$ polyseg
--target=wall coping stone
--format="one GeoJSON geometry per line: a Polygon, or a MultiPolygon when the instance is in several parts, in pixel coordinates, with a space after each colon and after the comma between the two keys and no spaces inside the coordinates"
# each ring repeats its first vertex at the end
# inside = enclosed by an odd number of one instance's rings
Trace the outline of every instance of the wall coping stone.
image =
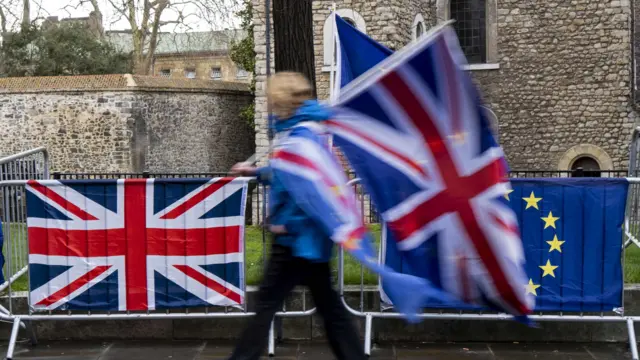
{"type": "Polygon", "coordinates": [[[126,91],[154,92],[223,93],[250,94],[250,84],[235,82],[227,82],[207,80],[167,78],[126,74],[113,74],[108,75],[64,76],[38,77],[0,78],[0,94],[31,93],[87,92],[126,91]]]}

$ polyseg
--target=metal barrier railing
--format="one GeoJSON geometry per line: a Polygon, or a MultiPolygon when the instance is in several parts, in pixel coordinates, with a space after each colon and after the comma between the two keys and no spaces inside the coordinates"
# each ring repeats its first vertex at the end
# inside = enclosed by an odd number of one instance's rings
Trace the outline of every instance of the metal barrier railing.
{"type": "MultiPolygon", "coordinates": [[[[344,251],[341,247],[338,254],[338,271],[339,291],[344,305],[352,315],[365,319],[364,351],[367,355],[371,355],[371,345],[373,337],[373,319],[401,319],[404,315],[394,312],[387,312],[382,308],[378,311],[370,311],[365,308],[364,277],[364,268],[361,268],[361,278],[359,300],[359,305],[356,309],[348,303],[345,296],[344,265],[344,251]]],[[[576,322],[621,323],[626,324],[629,337],[630,351],[634,360],[639,360],[634,326],[634,322],[640,322],[640,316],[626,316],[601,312],[597,315],[581,313],[573,315],[539,313],[531,316],[531,320],[543,322],[576,322]]],[[[454,312],[448,312],[438,309],[424,309],[428,311],[434,310],[436,312],[426,312],[418,315],[421,319],[440,320],[476,320],[513,321],[513,317],[506,314],[462,311],[454,312]]],[[[638,227],[630,228],[629,212],[625,216],[625,226],[624,233],[627,237],[631,234],[636,235],[640,232],[638,227]]],[[[634,188],[634,194],[640,194],[640,178],[626,178],[630,183],[629,194],[634,188]]],[[[354,179],[349,182],[350,186],[361,187],[359,179],[354,179]]],[[[382,244],[378,251],[379,262],[382,262],[382,244]]],[[[378,277],[377,289],[380,290],[381,285],[378,277]]],[[[627,204],[631,201],[633,197],[629,197],[627,204]]],[[[624,258],[624,246],[621,254],[624,258]]],[[[635,199],[637,204],[637,196],[635,199]]]]}
{"type": "MultiPolygon", "coordinates": [[[[20,328],[28,328],[28,321],[51,321],[76,320],[80,321],[101,320],[172,319],[207,318],[242,318],[254,315],[245,302],[244,309],[228,308],[207,308],[203,311],[191,312],[186,309],[179,312],[133,312],[121,313],[107,312],[101,313],[79,312],[17,313],[13,308],[11,284],[21,277],[27,275],[28,263],[28,239],[26,231],[16,230],[11,224],[26,224],[25,179],[49,179],[48,155],[45,149],[40,148],[0,160],[0,187],[0,220],[5,227],[5,253],[9,258],[7,269],[8,279],[0,288],[9,291],[9,309],[0,308],[0,320],[13,322],[13,327],[6,358],[11,359],[20,328]]],[[[365,318],[365,352],[370,355],[373,318],[401,318],[400,314],[382,311],[372,312],[364,308],[364,267],[361,271],[360,292],[360,305],[356,310],[346,302],[344,296],[344,253],[341,249],[339,253],[338,282],[344,304],[353,315],[365,318]]],[[[618,322],[626,323],[634,359],[638,359],[633,326],[640,318],[611,315],[536,315],[531,318],[540,321],[618,322]]],[[[635,185],[630,188],[629,204],[625,225],[626,245],[631,241],[636,243],[640,225],[637,214],[640,179],[628,179],[635,185]]],[[[430,319],[453,320],[510,320],[511,317],[503,314],[451,313],[438,312],[421,314],[421,318],[430,319]]],[[[277,313],[277,317],[300,317],[309,316],[315,313],[315,308],[307,309],[307,302],[303,300],[302,310],[289,311],[285,308],[277,313]]],[[[264,221],[267,205],[264,197],[256,194],[255,198],[258,203],[252,206],[258,211],[257,217],[264,221]]],[[[275,331],[273,323],[269,335],[269,355],[275,354],[275,331]]],[[[267,236],[263,225],[262,232],[262,258],[266,259],[267,247],[267,236]]],[[[359,189],[362,208],[370,207],[370,200],[363,190],[359,189]]],[[[261,187],[257,193],[266,194],[266,188],[261,187]]],[[[635,169],[630,167],[630,173],[635,173],[635,169]]],[[[357,186],[357,179],[350,183],[357,186]]],[[[302,294],[306,299],[306,288],[302,294]]]]}
{"type": "MultiPolygon", "coordinates": [[[[26,202],[24,189],[3,189],[0,193],[0,215],[0,219],[11,214],[11,221],[0,223],[0,227],[4,232],[6,239],[17,238],[21,241],[5,241],[3,254],[9,253],[16,256],[9,255],[4,266],[5,281],[0,286],[0,291],[5,289],[27,271],[28,264],[26,242],[26,232],[17,224],[26,224],[26,214],[24,210],[26,202]]],[[[0,181],[15,180],[27,180],[32,179],[43,180],[49,178],[49,156],[45,147],[34,149],[0,159],[0,181]]]]}
{"type": "MultiPolygon", "coordinates": [[[[59,311],[35,312],[31,306],[26,314],[18,312],[13,304],[13,293],[12,284],[18,277],[28,277],[28,250],[29,240],[26,234],[26,201],[17,199],[26,195],[27,180],[6,180],[0,182],[0,193],[5,195],[6,201],[0,203],[0,220],[4,224],[13,224],[13,229],[6,232],[5,245],[6,253],[9,258],[14,258],[18,255],[24,258],[24,268],[13,275],[5,288],[8,295],[8,309],[0,310],[0,320],[12,322],[13,327],[7,351],[7,359],[11,359],[15,350],[15,345],[20,327],[29,330],[30,321],[62,321],[75,320],[79,321],[108,320],[172,319],[217,318],[245,318],[255,314],[249,310],[250,302],[245,294],[245,302],[241,308],[229,306],[221,307],[212,306],[196,311],[191,311],[187,308],[162,311],[129,312],[101,311],[59,311]],[[12,211],[6,211],[8,206],[12,211]]],[[[316,312],[316,307],[310,308],[303,299],[303,303],[294,310],[287,310],[285,306],[276,314],[277,318],[310,316],[316,312]]],[[[261,249],[253,251],[260,251],[262,260],[266,258],[268,243],[265,227],[261,229],[262,237],[261,249]]],[[[275,327],[273,323],[269,335],[268,350],[270,355],[275,354],[275,327]]],[[[264,219],[267,203],[263,201],[259,205],[259,216],[264,219]]],[[[264,195],[266,188],[261,185],[259,191],[264,195]]],[[[302,298],[306,299],[307,290],[303,289],[302,298]]],[[[36,342],[35,335],[31,333],[32,342],[36,342]]],[[[245,261],[245,275],[249,264],[245,261]]],[[[246,232],[242,243],[246,243],[246,232]]],[[[258,201],[262,198],[258,196],[258,201]]]]}
{"type": "MultiPolygon", "coordinates": [[[[627,216],[625,220],[625,232],[626,240],[624,244],[625,248],[626,248],[634,244],[640,248],[640,239],[638,235],[638,230],[640,230],[640,189],[633,187],[629,189],[629,198],[627,212],[627,216]]],[[[629,150],[629,156],[628,177],[638,177],[640,169],[640,126],[634,129],[632,135],[631,144],[629,150]]]]}

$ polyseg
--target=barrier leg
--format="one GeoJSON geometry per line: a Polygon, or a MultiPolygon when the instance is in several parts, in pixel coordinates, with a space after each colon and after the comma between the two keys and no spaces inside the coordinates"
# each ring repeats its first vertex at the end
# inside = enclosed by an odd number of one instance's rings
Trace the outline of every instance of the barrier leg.
{"type": "Polygon", "coordinates": [[[364,347],[364,351],[366,356],[370,356],[371,354],[372,329],[372,317],[371,315],[367,315],[365,319],[365,332],[364,347]]]}
{"type": "Polygon", "coordinates": [[[627,320],[628,336],[629,334],[630,350],[632,355],[632,359],[634,360],[638,360],[639,358],[636,339],[635,332],[634,323],[633,319],[629,318],[627,320]]]}
{"type": "Polygon", "coordinates": [[[18,334],[20,328],[21,318],[19,317],[15,317],[9,342],[8,347],[6,359],[9,360],[13,359],[13,355],[15,348],[16,343],[18,334]]]}
{"type": "Polygon", "coordinates": [[[32,321],[27,321],[26,323],[25,321],[26,330],[30,340],[30,344],[33,346],[36,346],[38,342],[36,332],[32,321]]]}
{"type": "Polygon", "coordinates": [[[268,355],[272,358],[275,354],[275,342],[274,325],[274,321],[272,321],[269,333],[268,346],[268,355]]]}

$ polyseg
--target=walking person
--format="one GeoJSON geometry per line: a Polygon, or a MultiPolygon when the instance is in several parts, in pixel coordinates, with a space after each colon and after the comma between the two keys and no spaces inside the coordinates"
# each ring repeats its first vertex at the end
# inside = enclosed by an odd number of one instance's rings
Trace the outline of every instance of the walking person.
{"type": "MultiPolygon", "coordinates": [[[[245,176],[256,176],[259,182],[270,185],[268,227],[272,235],[272,252],[259,290],[255,316],[250,319],[238,342],[230,360],[258,360],[266,347],[270,326],[276,312],[281,309],[286,296],[299,284],[309,287],[319,314],[323,317],[328,340],[332,350],[337,359],[361,360],[366,358],[356,329],[338,294],[332,287],[329,261],[333,251],[333,242],[323,228],[298,207],[285,187],[273,174],[269,166],[257,168],[245,163],[240,163],[231,168],[234,174],[245,176]]],[[[331,114],[328,110],[313,99],[313,90],[308,80],[299,73],[282,72],[276,74],[269,79],[267,96],[276,117],[275,128],[280,142],[286,140],[287,132],[293,127],[303,122],[328,120],[331,114]]]]}

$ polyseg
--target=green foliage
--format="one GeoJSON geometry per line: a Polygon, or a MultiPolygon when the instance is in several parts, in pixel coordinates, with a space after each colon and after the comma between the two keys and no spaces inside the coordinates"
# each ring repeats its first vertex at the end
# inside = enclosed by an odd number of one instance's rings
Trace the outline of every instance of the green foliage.
{"type": "MultiPolygon", "coordinates": [[[[256,54],[254,50],[254,39],[253,24],[252,20],[253,16],[253,8],[251,0],[244,0],[244,9],[240,11],[236,14],[241,20],[241,27],[247,31],[247,36],[242,40],[232,45],[230,51],[230,58],[239,66],[252,74],[251,91],[255,95],[255,74],[256,54]]],[[[254,121],[255,117],[255,106],[253,102],[241,111],[241,117],[245,120],[247,124],[253,128],[255,127],[254,121]]]]}
{"type": "Polygon", "coordinates": [[[101,74],[126,73],[131,72],[131,59],[129,55],[118,52],[113,46],[97,37],[82,24],[74,23],[64,23],[55,26],[41,27],[32,26],[17,33],[7,36],[0,52],[0,60],[3,65],[2,71],[4,75],[17,77],[26,76],[94,75],[101,74]]]}

